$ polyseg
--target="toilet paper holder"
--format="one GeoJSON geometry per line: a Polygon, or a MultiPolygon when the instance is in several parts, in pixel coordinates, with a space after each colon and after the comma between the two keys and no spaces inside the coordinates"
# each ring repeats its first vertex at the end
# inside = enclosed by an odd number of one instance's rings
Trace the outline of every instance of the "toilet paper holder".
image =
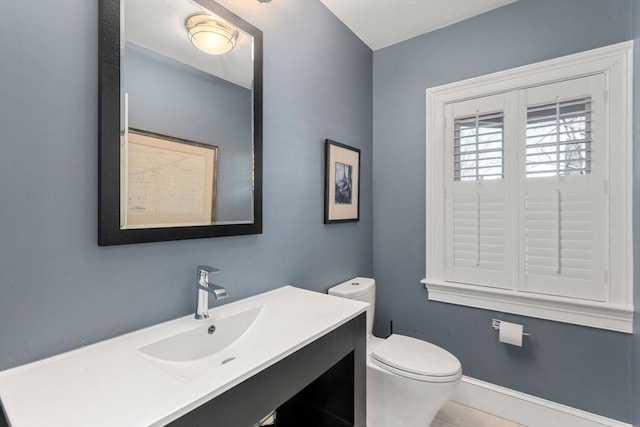
{"type": "MultiPolygon", "coordinates": [[[[492,319],[492,328],[496,330],[499,330],[500,328],[501,320],[499,319],[492,319]]],[[[531,333],[529,332],[523,332],[523,336],[531,336],[531,333]]]]}

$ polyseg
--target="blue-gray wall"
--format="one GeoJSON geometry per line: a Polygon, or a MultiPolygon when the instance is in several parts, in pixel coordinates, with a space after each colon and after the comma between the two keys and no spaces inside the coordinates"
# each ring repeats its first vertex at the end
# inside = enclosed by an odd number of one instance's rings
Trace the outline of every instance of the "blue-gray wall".
{"type": "MultiPolygon", "coordinates": [[[[374,229],[374,275],[379,285],[376,332],[382,335],[388,334],[388,322],[393,319],[394,331],[426,339],[452,351],[461,361],[466,375],[629,423],[632,417],[632,401],[638,406],[639,394],[631,395],[631,372],[638,363],[638,354],[632,361],[632,335],[625,334],[441,303],[427,301],[427,292],[419,282],[425,275],[425,89],[444,84],[632,39],[632,0],[522,0],[439,30],[375,52],[374,57],[374,229]],[[490,326],[492,317],[523,323],[533,334],[522,349],[508,347],[498,342],[496,333],[490,326]]],[[[635,184],[636,197],[640,187],[635,184]]],[[[636,137],[636,151],[640,143],[636,137]]]]}
{"type": "Polygon", "coordinates": [[[219,150],[218,190],[216,200],[216,222],[251,222],[253,218],[252,148],[253,132],[252,123],[253,107],[251,90],[206,73],[197,69],[137,45],[127,42],[125,46],[124,73],[125,90],[128,94],[128,122],[130,127],[217,146],[219,150]]]}
{"type": "MultiPolygon", "coordinates": [[[[231,291],[230,301],[289,283],[320,291],[351,276],[375,274],[379,285],[377,334],[385,335],[391,318],[396,331],[428,339],[453,351],[462,361],[467,375],[622,420],[640,422],[640,314],[636,314],[636,336],[628,335],[426,301],[426,290],[417,282],[424,276],[424,92],[425,88],[639,37],[639,0],[524,0],[373,54],[375,83],[371,83],[372,53],[317,1],[279,0],[266,4],[220,0],[265,32],[265,195],[264,235],[98,248],[97,243],[97,0],[0,0],[0,369],[6,369],[191,312],[194,303],[193,274],[196,264],[209,263],[224,270],[218,278],[231,291]],[[362,149],[362,202],[360,223],[323,226],[323,139],[328,137],[362,149]],[[511,349],[499,344],[488,322],[495,316],[524,323],[534,334],[526,349],[511,349]],[[46,38],[21,30],[20,18],[29,16],[32,24],[46,31],[46,38]],[[372,215],[372,180],[375,207],[372,215]],[[632,6],[636,12],[632,31],[632,6]]],[[[635,126],[635,219],[638,224],[640,180],[640,135],[635,126]]],[[[640,270],[638,226],[636,230],[636,271],[640,270]]],[[[640,280],[636,274],[636,305],[640,307],[640,280]]],[[[635,123],[640,123],[637,83],[635,123]]]]}
{"type": "Polygon", "coordinates": [[[0,0],[0,369],[6,369],[192,312],[195,307],[195,266],[204,263],[223,269],[216,279],[229,290],[231,301],[290,283],[320,291],[351,276],[372,274],[372,52],[318,1],[280,0],[269,3],[224,1],[264,33],[264,234],[258,235],[107,247],[97,247],[98,25],[98,0],[0,0]],[[330,138],[362,149],[360,223],[323,225],[324,138],[330,138]],[[38,32],[25,31],[21,24],[26,16],[38,32]]]}
{"type": "Polygon", "coordinates": [[[633,179],[634,185],[634,246],[635,288],[635,304],[634,342],[632,363],[633,375],[633,391],[630,397],[630,403],[634,413],[633,423],[636,427],[640,427],[640,77],[640,33],[640,0],[634,0],[633,5],[633,29],[635,42],[634,49],[634,138],[634,175],[633,179]]]}

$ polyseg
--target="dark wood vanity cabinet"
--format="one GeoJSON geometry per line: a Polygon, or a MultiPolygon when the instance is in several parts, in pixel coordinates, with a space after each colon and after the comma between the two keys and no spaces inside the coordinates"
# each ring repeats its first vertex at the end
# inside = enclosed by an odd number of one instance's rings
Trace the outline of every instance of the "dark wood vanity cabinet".
{"type": "Polygon", "coordinates": [[[260,372],[231,389],[169,424],[174,427],[214,426],[219,427],[251,427],[277,407],[276,427],[366,427],[366,314],[362,313],[357,317],[319,338],[285,358],[260,372]]]}

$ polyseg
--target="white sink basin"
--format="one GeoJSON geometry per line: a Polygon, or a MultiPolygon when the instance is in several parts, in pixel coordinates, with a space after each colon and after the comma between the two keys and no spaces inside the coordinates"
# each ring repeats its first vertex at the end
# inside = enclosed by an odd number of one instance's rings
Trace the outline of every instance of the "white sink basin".
{"type": "Polygon", "coordinates": [[[233,361],[249,352],[254,351],[268,340],[269,336],[265,333],[268,328],[274,331],[285,332],[282,327],[278,328],[271,320],[267,328],[264,321],[267,316],[263,316],[266,307],[262,305],[231,314],[220,316],[215,315],[205,321],[193,319],[196,326],[184,332],[179,333],[145,346],[138,349],[148,360],[168,374],[183,380],[191,380],[211,370],[233,361]],[[215,330],[209,334],[212,325],[215,330]]]}
{"type": "Polygon", "coordinates": [[[139,349],[144,355],[168,362],[190,362],[216,354],[224,350],[242,337],[254,323],[263,310],[264,306],[258,306],[236,314],[214,320],[210,319],[201,322],[202,324],[188,331],[177,334],[139,349]],[[213,327],[214,331],[210,333],[209,328],[213,327]]]}

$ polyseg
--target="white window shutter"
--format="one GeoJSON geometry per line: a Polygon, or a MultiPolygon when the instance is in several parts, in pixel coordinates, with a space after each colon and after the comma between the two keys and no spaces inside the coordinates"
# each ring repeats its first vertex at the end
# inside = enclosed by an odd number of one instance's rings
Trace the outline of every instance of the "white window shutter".
{"type": "Polygon", "coordinates": [[[606,196],[605,192],[606,166],[606,107],[604,103],[604,77],[602,74],[527,89],[522,92],[521,99],[526,115],[523,125],[525,143],[520,144],[521,178],[521,206],[524,222],[520,225],[521,229],[522,291],[602,301],[606,300],[606,258],[608,253],[605,236],[606,225],[606,196]]]}
{"type": "Polygon", "coordinates": [[[447,124],[445,134],[446,158],[445,172],[446,176],[445,227],[446,254],[445,281],[503,288],[509,288],[512,268],[510,228],[508,218],[510,209],[506,200],[506,187],[512,179],[505,175],[504,161],[505,145],[504,105],[506,96],[502,94],[448,105],[445,112],[447,124]]]}

